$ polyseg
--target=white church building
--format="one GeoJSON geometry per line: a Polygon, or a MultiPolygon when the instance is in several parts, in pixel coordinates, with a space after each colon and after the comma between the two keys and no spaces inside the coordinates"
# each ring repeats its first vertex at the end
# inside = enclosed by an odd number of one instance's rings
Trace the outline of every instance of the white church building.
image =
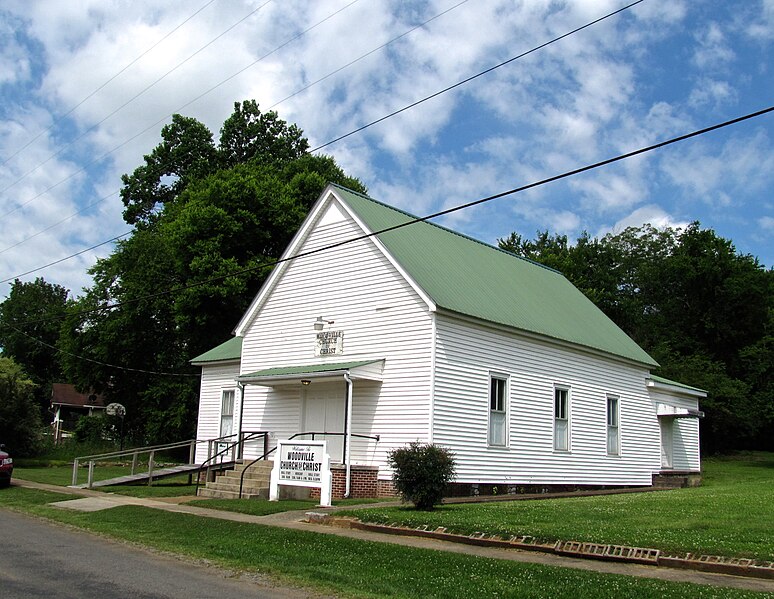
{"type": "MultiPolygon", "coordinates": [[[[244,460],[259,457],[283,438],[327,439],[331,462],[340,464],[334,476],[334,494],[361,496],[392,493],[388,453],[413,441],[438,444],[453,451],[457,466],[454,494],[509,493],[542,489],[651,486],[654,476],[669,474],[697,475],[700,471],[698,402],[706,392],[649,374],[658,364],[559,272],[436,225],[336,185],[328,185],[227,342],[191,360],[202,368],[197,438],[203,440],[258,431],[266,437],[244,444],[244,460]]],[[[206,460],[206,444],[201,444],[197,460],[206,460]]]]}

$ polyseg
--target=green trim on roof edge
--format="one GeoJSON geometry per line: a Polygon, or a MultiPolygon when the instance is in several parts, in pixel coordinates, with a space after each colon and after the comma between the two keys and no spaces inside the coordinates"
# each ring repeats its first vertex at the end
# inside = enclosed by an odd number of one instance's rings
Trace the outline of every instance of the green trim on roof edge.
{"type": "Polygon", "coordinates": [[[244,379],[258,377],[282,376],[312,374],[316,373],[342,371],[351,369],[382,361],[379,359],[375,360],[345,362],[341,363],[317,364],[300,366],[276,367],[270,368],[240,376],[240,379],[244,379]]]}
{"type": "Polygon", "coordinates": [[[241,359],[242,337],[233,337],[223,343],[192,359],[190,362],[195,365],[215,362],[236,361],[241,359]]]}
{"type": "MultiPolygon", "coordinates": [[[[659,365],[624,332],[559,272],[427,221],[420,221],[376,236],[413,280],[440,308],[478,319],[586,347],[652,367],[659,365]]],[[[330,185],[371,232],[383,230],[415,220],[414,216],[337,185],[330,185]]]]}

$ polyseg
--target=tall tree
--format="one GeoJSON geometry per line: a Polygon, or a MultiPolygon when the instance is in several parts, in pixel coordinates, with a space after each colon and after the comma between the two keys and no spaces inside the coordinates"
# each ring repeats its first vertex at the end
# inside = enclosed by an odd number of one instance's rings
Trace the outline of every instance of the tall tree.
{"type": "Polygon", "coordinates": [[[732,243],[695,223],[683,229],[660,229],[647,225],[592,240],[585,232],[574,245],[567,243],[566,237],[539,232],[534,241],[525,239],[515,233],[500,242],[501,247],[560,270],[609,316],[662,364],[659,374],[708,390],[709,396],[703,403],[708,418],[702,423],[702,441],[706,450],[772,446],[771,435],[774,430],[774,399],[772,391],[772,314],[774,310],[774,273],[764,268],[754,257],[738,253],[732,243]]]}
{"type": "Polygon", "coordinates": [[[54,349],[59,339],[61,321],[68,303],[68,290],[59,285],[48,283],[41,277],[32,282],[22,282],[18,279],[13,282],[9,295],[0,305],[0,345],[4,356],[14,359],[27,373],[35,385],[35,397],[41,411],[49,406],[51,383],[58,381],[63,376],[59,353],[54,349]]]}
{"type": "MultiPolygon", "coordinates": [[[[67,371],[82,388],[93,387],[127,406],[126,426],[137,441],[158,441],[178,439],[193,434],[198,393],[197,369],[190,367],[188,360],[226,339],[271,269],[267,264],[277,260],[328,181],[365,192],[360,181],[346,176],[331,157],[303,154],[308,144],[298,128],[281,121],[273,112],[262,116],[255,101],[235,105],[235,113],[224,123],[220,144],[211,154],[200,150],[210,143],[193,119],[177,118],[187,132],[199,132],[186,138],[211,162],[178,173],[172,185],[161,174],[171,169],[148,170],[149,161],[125,179],[126,220],[140,224],[131,237],[119,243],[111,256],[98,262],[91,271],[94,283],[69,316],[61,341],[67,371]],[[133,370],[116,370],[103,364],[118,364],[133,370]],[[148,190],[148,194],[135,194],[136,189],[148,190]]],[[[149,156],[165,158],[171,140],[168,130],[162,142],[149,156]]]]}

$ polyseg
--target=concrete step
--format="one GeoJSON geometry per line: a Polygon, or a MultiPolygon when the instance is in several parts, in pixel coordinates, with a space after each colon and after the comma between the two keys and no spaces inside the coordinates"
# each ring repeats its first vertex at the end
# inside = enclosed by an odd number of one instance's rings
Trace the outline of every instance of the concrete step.
{"type": "MultiPolygon", "coordinates": [[[[229,480],[225,481],[221,479],[217,481],[208,483],[205,488],[209,488],[230,491],[235,491],[238,493],[240,485],[239,480],[229,480]]],[[[269,481],[249,481],[245,480],[243,486],[243,491],[247,491],[252,492],[253,489],[269,488],[269,481]]]]}
{"type": "MultiPolygon", "coordinates": [[[[230,499],[235,499],[239,498],[238,489],[234,491],[203,487],[199,489],[199,497],[207,498],[230,499]]],[[[242,498],[245,499],[268,499],[269,488],[248,491],[243,489],[242,498]]]]}
{"type": "MultiPolygon", "coordinates": [[[[271,475],[271,471],[257,471],[247,470],[244,474],[244,480],[269,480],[271,475]]],[[[218,475],[218,478],[224,478],[239,480],[242,478],[242,472],[226,471],[218,475]]]]}

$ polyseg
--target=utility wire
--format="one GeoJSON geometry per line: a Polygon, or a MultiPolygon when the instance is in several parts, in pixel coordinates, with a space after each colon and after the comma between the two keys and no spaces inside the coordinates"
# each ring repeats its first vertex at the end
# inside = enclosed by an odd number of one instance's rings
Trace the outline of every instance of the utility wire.
{"type": "Polygon", "coordinates": [[[37,272],[60,263],[107,244],[118,240],[128,235],[133,232],[133,229],[122,234],[84,249],[78,252],[49,263],[45,265],[13,276],[0,281],[0,284],[9,282],[23,276],[37,272]]]}
{"type": "Polygon", "coordinates": [[[416,25],[403,33],[347,63],[309,84],[299,89],[271,105],[268,109],[272,109],[286,101],[305,91],[373,54],[417,30],[469,1],[463,0],[421,23],[416,25]]]}
{"type": "Polygon", "coordinates": [[[47,347],[57,352],[82,360],[99,365],[115,369],[132,372],[155,375],[177,377],[194,377],[198,378],[200,374],[175,373],[134,368],[111,364],[76,354],[67,351],[52,345],[23,331],[12,325],[6,325],[10,328],[43,346],[47,347]]]}
{"type": "Polygon", "coordinates": [[[312,149],[310,153],[315,152],[362,131],[372,126],[408,110],[427,101],[476,79],[512,62],[524,57],[594,25],[633,7],[645,0],[637,0],[631,3],[588,23],[509,59],[421,99],[366,124],[312,149]]]}
{"type": "MultiPolygon", "coordinates": [[[[199,9],[167,33],[151,46],[126,65],[106,81],[94,90],[66,112],[56,118],[54,122],[47,128],[41,131],[11,155],[4,159],[0,165],[4,165],[11,159],[18,155],[43,135],[50,131],[78,108],[91,98],[135,64],[173,34],[214,2],[216,0],[209,0],[199,9]]],[[[19,181],[16,181],[6,189],[10,188],[19,181]]]]}
{"type": "MultiPolygon", "coordinates": [[[[0,216],[0,220],[6,217],[34,201],[38,198],[84,171],[90,166],[98,163],[126,145],[152,130],[175,114],[171,112],[128,139],[87,163],[63,179],[52,185],[0,216]]],[[[179,112],[192,104],[259,62],[307,33],[354,4],[360,0],[352,0],[351,2],[300,33],[294,36],[282,44],[253,62],[249,65],[200,94],[187,103],[177,109],[175,113],[179,112]]],[[[33,172],[77,141],[86,134],[147,90],[147,88],[127,103],[94,125],[80,136],[70,142],[55,154],[48,157],[45,161],[23,175],[0,192],[5,192],[28,175],[33,172]]]]}
{"type": "MultiPolygon", "coordinates": [[[[403,228],[417,223],[426,221],[510,195],[515,194],[556,181],[589,171],[695,137],[769,113],[774,111],[774,105],[764,109],[727,121],[601,161],[493,195],[488,196],[422,217],[412,218],[406,222],[315,249],[290,256],[196,283],[121,302],[98,308],[71,313],[69,316],[78,316],[101,311],[110,310],[141,301],[176,293],[236,276],[316,254],[403,228]]],[[[161,376],[184,377],[198,377],[199,375],[153,371],[120,366],[99,361],[62,350],[30,335],[13,325],[2,323],[10,328],[50,348],[73,357],[110,368],[161,376]]],[[[49,318],[24,322],[18,326],[23,326],[62,318],[60,317],[49,318]]]]}
{"type": "MultiPolygon", "coordinates": [[[[442,94],[534,52],[632,7],[645,0],[639,0],[562,35],[498,64],[455,84],[367,124],[359,128],[308,151],[312,153],[407,110],[430,99],[442,94]]],[[[101,160],[163,122],[171,115],[167,115],[129,139],[105,153],[69,176],[50,187],[4,215],[0,216],[0,219],[34,200],[52,189],[83,171],[89,166],[101,160]]],[[[179,109],[185,108],[272,53],[283,46],[280,46],[255,62],[201,94],[179,109]]],[[[290,40],[283,45],[289,43],[353,4],[359,0],[355,0],[349,4],[290,40]]],[[[371,53],[368,53],[310,85],[306,89],[363,58],[371,53]]],[[[423,23],[418,28],[464,3],[460,2],[456,5],[423,23]]],[[[381,48],[401,38],[404,34],[379,47],[381,48]]],[[[416,27],[405,33],[413,31],[416,27]]],[[[17,244],[23,243],[26,239],[17,244]]]]}
{"type": "Polygon", "coordinates": [[[31,235],[16,243],[7,247],[0,251],[0,255],[9,250],[14,248],[52,229],[82,213],[113,196],[118,194],[118,190],[117,190],[89,204],[72,214],[31,235]]]}
{"type": "MultiPolygon", "coordinates": [[[[0,193],[4,193],[18,183],[30,174],[36,171],[54,158],[58,156],[67,149],[138,98],[144,94],[169,75],[181,67],[197,55],[264,7],[274,0],[268,0],[243,17],[220,34],[208,42],[175,66],[151,83],[100,120],[95,123],[42,162],[24,174],[2,190],[1,189],[0,193]]],[[[14,212],[27,204],[35,198],[32,199],[18,206],[0,217],[4,217],[14,212]]]]}
{"type": "MultiPolygon", "coordinates": [[[[74,312],[69,315],[84,315],[118,308],[131,304],[177,293],[224,280],[228,278],[250,273],[301,258],[310,256],[406,227],[419,222],[424,222],[462,210],[583,173],[699,136],[773,112],[774,105],[754,112],[679,136],[598,162],[571,170],[518,187],[424,216],[411,218],[403,223],[368,233],[352,238],[289,256],[197,282],[96,308],[74,312]]],[[[54,317],[27,321],[18,325],[23,326],[60,318],[54,317]]]]}

